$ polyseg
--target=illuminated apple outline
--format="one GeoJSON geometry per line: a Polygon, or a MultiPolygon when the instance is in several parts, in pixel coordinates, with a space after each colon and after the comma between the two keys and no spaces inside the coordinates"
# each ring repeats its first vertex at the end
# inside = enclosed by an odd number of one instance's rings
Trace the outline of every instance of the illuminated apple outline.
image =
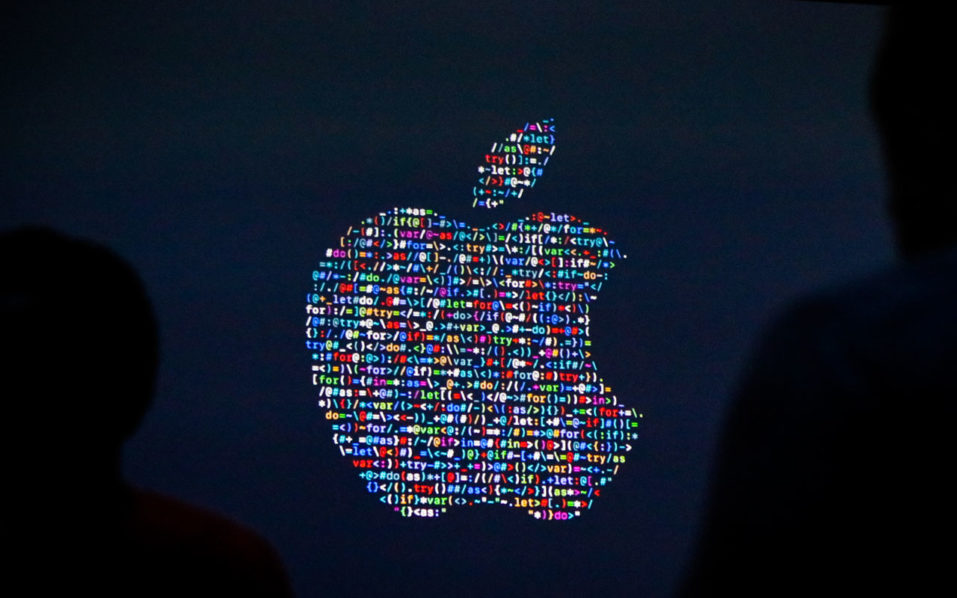
{"type": "MultiPolygon", "coordinates": [[[[538,519],[568,520],[590,508],[620,467],[637,436],[639,413],[621,404],[599,376],[590,355],[590,308],[608,273],[622,256],[604,231],[572,216],[538,213],[515,222],[477,229],[421,208],[393,208],[349,229],[313,273],[313,291],[307,294],[306,344],[312,360],[313,384],[319,387],[319,405],[333,425],[333,443],[360,471],[368,490],[403,516],[435,517],[452,507],[491,503],[521,508],[538,519]]],[[[531,187],[554,151],[554,122],[528,123],[492,148],[480,169],[472,206],[493,207],[531,187]],[[541,158],[530,168],[531,154],[541,158]]]]}

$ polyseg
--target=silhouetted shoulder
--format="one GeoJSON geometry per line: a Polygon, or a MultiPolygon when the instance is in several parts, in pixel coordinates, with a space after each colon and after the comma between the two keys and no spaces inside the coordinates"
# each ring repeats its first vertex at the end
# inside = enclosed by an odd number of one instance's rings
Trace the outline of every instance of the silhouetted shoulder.
{"type": "Polygon", "coordinates": [[[257,596],[291,596],[292,592],[279,557],[267,541],[251,530],[214,513],[153,492],[133,490],[128,528],[132,552],[137,554],[137,568],[142,569],[139,579],[147,593],[173,592],[178,595],[187,594],[257,596]]]}
{"type": "Polygon", "coordinates": [[[955,529],[951,507],[955,494],[942,472],[949,471],[957,384],[957,270],[957,253],[951,252],[903,265],[850,285],[802,298],[785,311],[768,329],[740,383],[723,432],[702,539],[682,596],[738,595],[749,596],[859,593],[893,588],[909,593],[941,582],[945,556],[938,547],[955,529]]]}

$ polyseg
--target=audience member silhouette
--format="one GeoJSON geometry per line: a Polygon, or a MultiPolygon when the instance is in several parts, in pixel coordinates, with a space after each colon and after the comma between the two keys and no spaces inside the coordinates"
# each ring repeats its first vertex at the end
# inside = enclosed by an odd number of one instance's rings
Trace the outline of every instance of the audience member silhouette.
{"type": "Polygon", "coordinates": [[[872,106],[882,139],[888,172],[889,210],[903,263],[873,277],[799,301],[769,329],[747,371],[731,409],[719,455],[701,541],[680,595],[685,596],[800,596],[935,595],[948,593],[955,493],[949,476],[957,389],[957,198],[954,175],[957,98],[950,80],[953,67],[952,21],[928,2],[909,6],[891,6],[871,82],[872,106]]]}
{"type": "Polygon", "coordinates": [[[5,549],[4,595],[18,595],[173,596],[287,596],[292,594],[279,558],[267,542],[253,532],[212,513],[126,484],[120,473],[121,445],[136,429],[151,400],[158,359],[157,323],[144,288],[133,269],[109,249],[44,229],[24,228],[0,235],[0,336],[4,387],[2,444],[3,487],[1,504],[5,549]]]}

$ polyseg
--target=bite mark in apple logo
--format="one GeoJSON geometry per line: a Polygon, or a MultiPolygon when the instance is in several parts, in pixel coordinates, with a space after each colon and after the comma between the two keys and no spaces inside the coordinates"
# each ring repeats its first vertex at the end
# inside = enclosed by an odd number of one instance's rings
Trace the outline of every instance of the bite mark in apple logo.
{"type": "MultiPolygon", "coordinates": [[[[573,216],[541,212],[515,222],[475,228],[422,208],[393,208],[350,228],[336,247],[328,249],[313,274],[313,290],[307,294],[306,344],[312,363],[312,378],[341,455],[350,459],[370,492],[403,516],[436,517],[453,507],[492,503],[523,509],[538,519],[568,521],[592,506],[619,470],[638,435],[639,413],[621,403],[601,378],[591,357],[590,309],[610,271],[624,257],[603,230],[573,216]]],[[[472,206],[493,208],[533,186],[554,151],[554,121],[550,119],[517,130],[485,155],[472,206]]]]}

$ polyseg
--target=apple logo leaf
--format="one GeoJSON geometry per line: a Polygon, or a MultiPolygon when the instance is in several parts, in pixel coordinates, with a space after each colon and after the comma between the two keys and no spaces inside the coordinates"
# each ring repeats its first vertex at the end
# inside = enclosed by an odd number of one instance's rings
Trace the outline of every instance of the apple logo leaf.
{"type": "Polygon", "coordinates": [[[549,118],[539,122],[527,123],[524,127],[512,132],[504,141],[494,143],[485,158],[484,163],[478,167],[479,179],[473,189],[473,207],[497,208],[509,197],[521,198],[526,188],[533,187],[555,149],[555,129],[554,118],[549,118]]]}
{"type": "MultiPolygon", "coordinates": [[[[436,517],[454,507],[494,504],[521,509],[542,520],[570,520],[588,510],[617,473],[638,436],[639,413],[621,403],[598,373],[592,355],[590,308],[612,268],[624,257],[605,231],[573,216],[541,212],[514,222],[476,228],[423,208],[393,208],[350,228],[335,247],[327,249],[313,275],[313,289],[307,295],[306,343],[319,403],[332,427],[334,444],[358,471],[369,492],[404,517],[436,517]]],[[[517,130],[502,147],[495,143],[479,171],[484,177],[474,191],[475,204],[490,208],[532,186],[554,149],[554,123],[551,119],[517,130]]]]}

